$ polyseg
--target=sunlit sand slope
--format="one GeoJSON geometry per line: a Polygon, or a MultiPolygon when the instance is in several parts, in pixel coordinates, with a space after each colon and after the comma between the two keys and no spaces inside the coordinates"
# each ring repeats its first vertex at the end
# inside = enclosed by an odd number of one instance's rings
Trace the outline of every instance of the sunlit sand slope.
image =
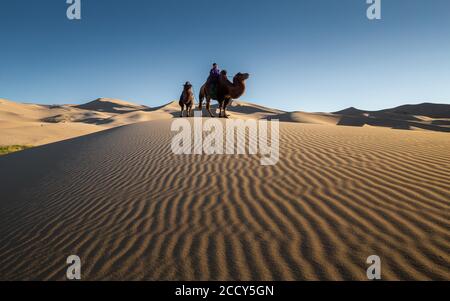
{"type": "Polygon", "coordinates": [[[122,127],[13,154],[0,158],[0,280],[64,280],[66,270],[66,258],[73,254],[81,256],[83,280],[366,280],[366,258],[374,253],[382,258],[382,277],[386,280],[450,280],[450,140],[447,133],[407,131],[367,127],[345,127],[292,123],[280,123],[280,162],[275,166],[261,166],[259,156],[241,156],[173,155],[170,148],[171,139],[170,120],[158,120],[122,127]]]}

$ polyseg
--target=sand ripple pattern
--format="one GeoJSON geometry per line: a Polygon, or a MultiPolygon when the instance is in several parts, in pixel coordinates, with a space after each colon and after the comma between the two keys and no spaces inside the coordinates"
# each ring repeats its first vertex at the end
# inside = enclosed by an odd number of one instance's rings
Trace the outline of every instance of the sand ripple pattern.
{"type": "Polygon", "coordinates": [[[90,280],[365,280],[366,258],[374,253],[382,257],[382,277],[388,280],[450,280],[450,139],[447,133],[414,132],[375,128],[361,128],[281,123],[280,162],[274,167],[260,167],[258,156],[176,156],[171,153],[170,121],[152,121],[115,129],[14,154],[0,159],[0,280],[65,280],[66,256],[73,254],[81,256],[83,279],[90,280]]]}

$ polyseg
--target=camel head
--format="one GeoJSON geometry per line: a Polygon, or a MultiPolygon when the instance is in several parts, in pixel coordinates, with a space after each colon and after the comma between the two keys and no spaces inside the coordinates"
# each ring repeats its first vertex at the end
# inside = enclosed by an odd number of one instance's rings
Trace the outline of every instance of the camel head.
{"type": "Polygon", "coordinates": [[[248,73],[240,73],[240,72],[236,74],[233,79],[233,82],[241,82],[241,83],[247,80],[250,76],[248,73]]]}
{"type": "Polygon", "coordinates": [[[186,82],[183,86],[184,87],[184,91],[187,91],[191,89],[192,88],[192,84],[190,82],[186,82]]]}

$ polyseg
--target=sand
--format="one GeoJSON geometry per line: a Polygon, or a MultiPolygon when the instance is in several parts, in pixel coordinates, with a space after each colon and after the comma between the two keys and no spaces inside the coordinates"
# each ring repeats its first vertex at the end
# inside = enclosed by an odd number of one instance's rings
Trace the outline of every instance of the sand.
{"type": "MultiPolygon", "coordinates": [[[[383,280],[450,280],[450,141],[448,133],[425,131],[409,131],[370,126],[351,127],[334,125],[332,116],[323,115],[311,125],[311,116],[298,114],[294,117],[309,123],[281,122],[280,127],[280,162],[275,166],[260,166],[259,156],[241,156],[173,155],[170,146],[172,135],[170,128],[171,120],[162,118],[174,112],[164,107],[138,113],[137,120],[144,120],[152,112],[161,119],[114,128],[86,136],[47,145],[0,157],[0,280],[65,280],[66,257],[76,253],[82,260],[82,280],[366,280],[367,256],[375,254],[381,257],[383,280]]],[[[276,116],[287,112],[258,110],[258,114],[276,116]]],[[[123,115],[117,115],[115,122],[123,122],[123,115]]]]}
{"type": "MultiPolygon", "coordinates": [[[[17,145],[39,146],[85,135],[121,126],[147,121],[169,119],[180,116],[180,108],[177,100],[156,108],[152,108],[113,98],[99,98],[93,101],[80,105],[60,105],[50,106],[19,103],[4,99],[0,99],[0,146],[17,145]]],[[[243,101],[234,101],[228,112],[231,118],[250,119],[278,119],[283,122],[291,122],[309,124],[337,125],[361,127],[366,126],[384,127],[398,129],[450,132],[450,105],[425,103],[418,105],[409,105],[387,110],[375,111],[364,111],[352,108],[333,113],[286,112],[243,101]]],[[[212,107],[217,110],[217,104],[212,107]]]]}
{"type": "Polygon", "coordinates": [[[6,99],[0,99],[0,145],[14,145],[12,144],[37,146],[85,135],[110,128],[97,122],[111,117],[112,115],[83,110],[68,105],[56,106],[49,106],[17,103],[6,99]]]}

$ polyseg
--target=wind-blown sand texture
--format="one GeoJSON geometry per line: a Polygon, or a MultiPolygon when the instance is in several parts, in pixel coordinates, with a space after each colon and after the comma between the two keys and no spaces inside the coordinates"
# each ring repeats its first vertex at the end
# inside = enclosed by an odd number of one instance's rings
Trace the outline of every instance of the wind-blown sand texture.
{"type": "MultiPolygon", "coordinates": [[[[37,146],[72,138],[116,127],[140,122],[165,119],[169,119],[180,116],[180,108],[177,101],[158,107],[152,108],[112,98],[101,98],[81,105],[57,105],[53,106],[17,103],[0,98],[0,146],[17,145],[26,145],[37,146]]],[[[289,112],[265,107],[252,103],[240,101],[234,101],[233,106],[229,108],[229,113],[232,118],[249,119],[278,119],[283,122],[291,122],[311,124],[339,125],[360,127],[365,126],[373,126],[412,130],[422,130],[450,132],[450,105],[425,103],[418,105],[408,105],[386,110],[371,112],[351,108],[335,113],[321,113],[289,112]]]]}
{"type": "Polygon", "coordinates": [[[81,256],[83,280],[366,280],[366,258],[374,253],[382,258],[382,276],[384,280],[450,280],[450,140],[447,133],[396,130],[374,127],[340,127],[327,124],[331,120],[324,115],[322,125],[284,122],[280,124],[280,162],[275,166],[260,166],[259,156],[239,156],[173,155],[170,148],[171,139],[170,120],[151,121],[117,128],[0,157],[0,280],[64,280],[67,266],[65,260],[70,254],[81,256]]]}

